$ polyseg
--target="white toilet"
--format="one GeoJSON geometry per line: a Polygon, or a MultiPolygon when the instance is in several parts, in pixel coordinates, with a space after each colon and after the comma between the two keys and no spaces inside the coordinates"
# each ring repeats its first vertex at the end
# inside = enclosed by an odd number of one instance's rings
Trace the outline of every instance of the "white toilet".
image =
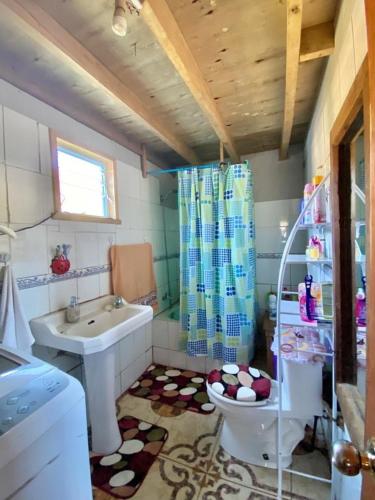
{"type": "MultiPolygon", "coordinates": [[[[221,433],[221,445],[232,456],[251,464],[272,468],[277,468],[277,441],[278,389],[278,382],[272,381],[271,393],[268,400],[253,402],[237,401],[221,395],[214,391],[207,381],[207,390],[210,401],[215,404],[224,417],[224,421],[221,433]]],[[[300,364],[293,361],[283,359],[282,403],[283,407],[282,436],[282,467],[288,467],[292,461],[292,453],[297,444],[303,439],[305,426],[312,417],[322,415],[322,364],[300,364]]]]}

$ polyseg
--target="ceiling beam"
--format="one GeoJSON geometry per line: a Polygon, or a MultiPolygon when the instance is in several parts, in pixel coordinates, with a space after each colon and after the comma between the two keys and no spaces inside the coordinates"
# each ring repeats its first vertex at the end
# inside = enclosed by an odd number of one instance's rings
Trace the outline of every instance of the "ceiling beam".
{"type": "Polygon", "coordinates": [[[303,0],[287,0],[286,4],[287,12],[287,29],[286,52],[286,69],[285,84],[284,107],[284,113],[281,144],[280,149],[280,160],[286,159],[288,155],[288,150],[290,142],[294,118],[297,87],[300,52],[302,21],[302,8],[303,0]]]}
{"type": "Polygon", "coordinates": [[[174,131],[162,122],[159,117],[146,106],[131,89],[125,85],[100,61],[66,30],[32,0],[0,0],[22,23],[28,34],[34,39],[67,61],[78,71],[84,74],[110,95],[117,100],[141,120],[146,127],[151,130],[165,143],[190,163],[197,163],[199,160],[195,152],[179,138],[175,135],[174,131]]]}
{"type": "Polygon", "coordinates": [[[301,37],[300,57],[299,60],[301,63],[315,59],[329,56],[333,53],[335,44],[335,34],[333,22],[328,22],[306,28],[302,30],[301,37]]]}
{"type": "Polygon", "coordinates": [[[145,0],[141,13],[143,19],[150,29],[184,81],[213,128],[219,139],[223,144],[232,161],[238,162],[240,158],[233,140],[230,135],[202,73],[180,29],[174,16],[165,0],[145,0]]]}

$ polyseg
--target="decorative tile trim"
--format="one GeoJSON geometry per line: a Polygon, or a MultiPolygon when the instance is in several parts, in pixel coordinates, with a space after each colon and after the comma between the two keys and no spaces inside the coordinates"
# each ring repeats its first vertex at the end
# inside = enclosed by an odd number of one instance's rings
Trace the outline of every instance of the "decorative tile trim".
{"type": "Polygon", "coordinates": [[[17,278],[17,284],[19,289],[21,290],[33,288],[47,285],[52,283],[78,278],[94,275],[111,271],[111,267],[109,263],[104,265],[96,266],[91,266],[83,268],[68,271],[68,272],[62,275],[52,274],[48,274],[32,276],[17,278]]]}
{"type": "Polygon", "coordinates": [[[282,253],[257,253],[256,257],[259,259],[281,259],[282,257],[282,253]]]}

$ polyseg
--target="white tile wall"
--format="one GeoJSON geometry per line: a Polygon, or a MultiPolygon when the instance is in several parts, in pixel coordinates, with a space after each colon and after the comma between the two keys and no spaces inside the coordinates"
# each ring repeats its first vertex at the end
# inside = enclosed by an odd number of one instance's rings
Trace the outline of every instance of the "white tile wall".
{"type": "MultiPolygon", "coordinates": [[[[48,284],[49,291],[50,305],[50,311],[55,311],[66,307],[69,303],[71,296],[78,296],[77,278],[48,284]]],[[[34,288],[30,290],[35,290],[34,288]]],[[[37,315],[33,316],[36,317],[37,315]]]]}
{"type": "MultiPolygon", "coordinates": [[[[300,199],[288,199],[284,200],[275,200],[255,203],[256,247],[257,254],[262,253],[274,253],[281,254],[284,248],[286,240],[299,214],[300,199]],[[281,228],[286,231],[282,234],[281,228]]],[[[280,258],[257,258],[256,281],[258,312],[260,316],[268,306],[267,301],[267,294],[271,291],[276,291],[277,287],[280,262],[280,258]]],[[[306,274],[304,269],[298,273],[291,274],[291,266],[287,266],[285,274],[284,286],[290,289],[295,289],[300,280],[301,273],[306,274]]],[[[292,253],[304,253],[307,241],[306,242],[307,235],[302,232],[298,233],[292,248],[292,253]]]]}
{"type": "MultiPolygon", "coordinates": [[[[17,277],[23,277],[50,273],[50,264],[56,245],[66,243],[72,246],[70,253],[71,269],[109,264],[109,249],[112,244],[128,244],[148,241],[152,243],[155,257],[163,257],[166,251],[164,237],[163,213],[160,204],[160,193],[159,180],[155,178],[142,179],[139,158],[134,154],[41,102],[0,80],[0,223],[10,223],[15,229],[34,224],[53,213],[53,197],[49,132],[50,125],[67,137],[90,146],[118,159],[117,166],[120,225],[50,220],[37,228],[19,233],[18,239],[10,242],[7,237],[0,237],[0,250],[10,251],[14,270],[17,277]],[[9,196],[9,205],[6,196],[6,177],[9,196]],[[11,215],[8,221],[8,209],[11,215]],[[24,115],[21,110],[28,110],[24,115]]],[[[30,318],[67,306],[70,296],[78,294],[81,301],[111,293],[111,281],[109,272],[97,275],[65,281],[23,291],[21,295],[27,315],[30,318]]],[[[168,299],[162,300],[167,291],[167,261],[161,261],[156,266],[157,284],[162,307],[169,305],[168,299]]],[[[170,180],[175,185],[176,179],[170,180]]]]}
{"type": "Polygon", "coordinates": [[[98,273],[93,275],[87,276],[77,279],[77,289],[78,293],[79,301],[82,302],[94,299],[101,295],[100,292],[100,276],[98,273]]]}
{"type": "Polygon", "coordinates": [[[31,170],[35,172],[40,172],[38,141],[38,133],[37,122],[17,112],[4,107],[4,114],[5,160],[7,164],[24,169],[31,170]]]}
{"type": "Polygon", "coordinates": [[[220,365],[220,361],[212,360],[205,357],[198,357],[196,358],[190,357],[184,352],[179,349],[180,329],[180,322],[174,320],[155,318],[152,323],[153,361],[155,363],[170,366],[181,369],[187,369],[204,373],[207,373],[220,365]]]}
{"type": "Polygon", "coordinates": [[[367,52],[367,37],[364,0],[342,0],[341,7],[336,26],[335,45],[335,51],[329,59],[307,139],[305,147],[306,173],[306,179],[310,179],[321,165],[323,168],[323,172],[327,173],[330,168],[330,131],[345,98],[367,52]]]}

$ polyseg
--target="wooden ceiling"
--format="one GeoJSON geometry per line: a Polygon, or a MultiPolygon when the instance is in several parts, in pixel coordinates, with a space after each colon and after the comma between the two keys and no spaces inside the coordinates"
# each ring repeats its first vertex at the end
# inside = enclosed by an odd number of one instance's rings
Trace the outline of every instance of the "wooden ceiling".
{"type": "MultiPolygon", "coordinates": [[[[141,142],[146,145],[149,156],[162,166],[185,164],[187,160],[207,161],[217,159],[219,152],[219,139],[212,122],[168,57],[143,18],[135,13],[127,16],[129,26],[126,38],[120,38],[113,34],[111,27],[114,0],[0,0],[0,76],[68,114],[138,152],[141,142]],[[52,49],[42,36],[38,36],[9,8],[9,4],[29,5],[35,3],[85,48],[133,95],[142,103],[146,113],[152,114],[161,130],[173,134],[171,141],[146,123],[143,115],[139,116],[120,99],[118,93],[108,92],[108,87],[101,85],[63,53],[52,49]]],[[[286,0],[166,0],[201,74],[217,112],[234,143],[236,151],[241,154],[276,148],[280,145],[284,110],[286,34],[286,0]]],[[[304,140],[311,116],[325,63],[323,58],[300,63],[299,67],[292,135],[292,142],[300,142],[304,140]]],[[[303,0],[302,29],[334,20],[337,0],[303,0]]]]}

